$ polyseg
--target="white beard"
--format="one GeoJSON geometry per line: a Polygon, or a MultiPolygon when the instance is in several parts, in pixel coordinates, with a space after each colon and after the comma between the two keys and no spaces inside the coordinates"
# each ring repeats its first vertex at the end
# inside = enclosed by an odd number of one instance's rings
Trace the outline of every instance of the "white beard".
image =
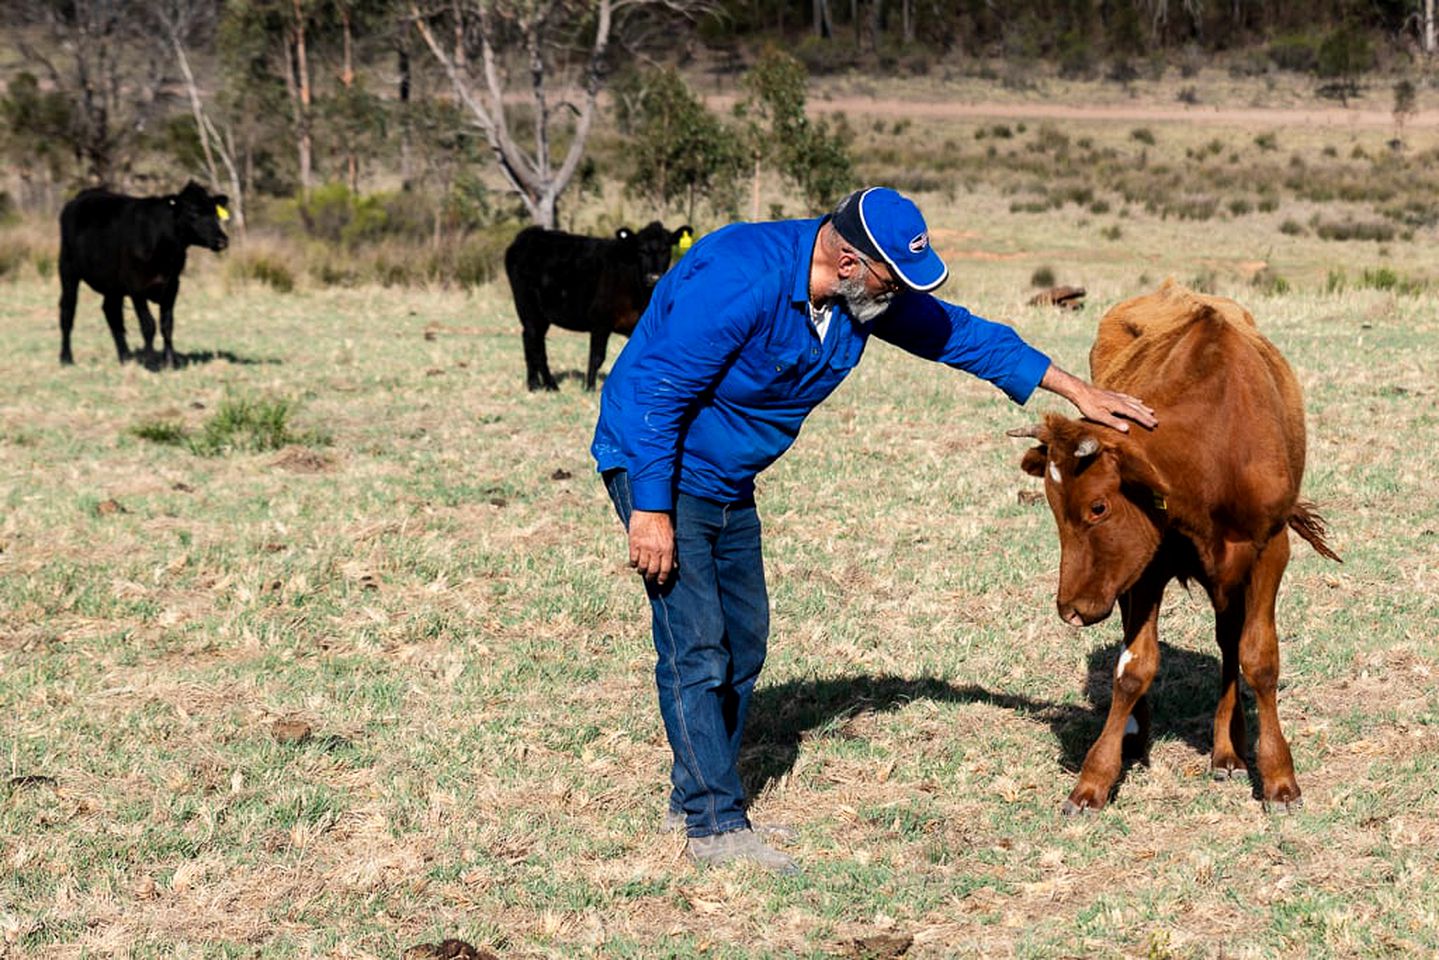
{"type": "Polygon", "coordinates": [[[850,315],[859,323],[866,323],[880,316],[887,310],[893,299],[893,293],[871,294],[859,276],[852,276],[838,281],[837,295],[843,299],[850,315]]]}

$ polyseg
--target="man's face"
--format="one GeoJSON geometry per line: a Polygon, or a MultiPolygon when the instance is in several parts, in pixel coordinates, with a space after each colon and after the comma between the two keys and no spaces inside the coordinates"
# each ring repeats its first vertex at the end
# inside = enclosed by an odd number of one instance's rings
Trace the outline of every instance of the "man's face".
{"type": "Polygon", "coordinates": [[[878,266],[863,258],[856,256],[858,267],[849,277],[839,279],[838,293],[844,300],[851,316],[860,323],[865,323],[878,317],[887,310],[900,286],[889,273],[887,266],[878,266]]]}

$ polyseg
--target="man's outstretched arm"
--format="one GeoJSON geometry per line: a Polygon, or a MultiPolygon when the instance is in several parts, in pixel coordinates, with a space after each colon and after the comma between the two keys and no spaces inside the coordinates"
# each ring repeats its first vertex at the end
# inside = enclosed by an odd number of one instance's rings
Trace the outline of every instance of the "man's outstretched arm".
{"type": "Polygon", "coordinates": [[[1064,398],[1074,405],[1085,419],[1108,426],[1122,432],[1128,432],[1128,420],[1152,430],[1158,422],[1152,409],[1139,398],[1101,388],[1069,373],[1051,363],[1041,380],[1039,386],[1064,398]]]}

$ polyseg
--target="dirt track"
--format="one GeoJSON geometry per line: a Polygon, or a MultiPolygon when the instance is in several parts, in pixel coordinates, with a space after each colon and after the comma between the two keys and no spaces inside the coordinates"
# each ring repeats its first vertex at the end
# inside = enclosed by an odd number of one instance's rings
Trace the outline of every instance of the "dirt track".
{"type": "MultiPolygon", "coordinates": [[[[1024,120],[1067,120],[1130,123],[1186,122],[1243,128],[1316,127],[1366,129],[1393,129],[1393,114],[1385,110],[1321,106],[1308,108],[1220,107],[1151,104],[1078,106],[1065,104],[984,102],[842,96],[828,99],[810,99],[809,111],[820,115],[837,111],[862,115],[953,120],[993,118],[1024,120]]],[[[1406,121],[1406,129],[1439,129],[1439,111],[1422,111],[1406,121]]],[[[705,98],[710,107],[727,111],[737,98],[729,94],[717,94],[705,98]]]]}

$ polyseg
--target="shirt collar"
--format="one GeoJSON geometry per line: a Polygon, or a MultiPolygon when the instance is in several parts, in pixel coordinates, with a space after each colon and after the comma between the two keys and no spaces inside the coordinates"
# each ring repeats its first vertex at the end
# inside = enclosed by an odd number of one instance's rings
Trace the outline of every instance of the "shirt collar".
{"type": "Polygon", "coordinates": [[[809,226],[798,231],[796,239],[795,274],[793,278],[791,298],[793,303],[807,304],[809,300],[809,281],[815,247],[818,241],[819,230],[829,217],[823,217],[808,221],[809,226]]]}

